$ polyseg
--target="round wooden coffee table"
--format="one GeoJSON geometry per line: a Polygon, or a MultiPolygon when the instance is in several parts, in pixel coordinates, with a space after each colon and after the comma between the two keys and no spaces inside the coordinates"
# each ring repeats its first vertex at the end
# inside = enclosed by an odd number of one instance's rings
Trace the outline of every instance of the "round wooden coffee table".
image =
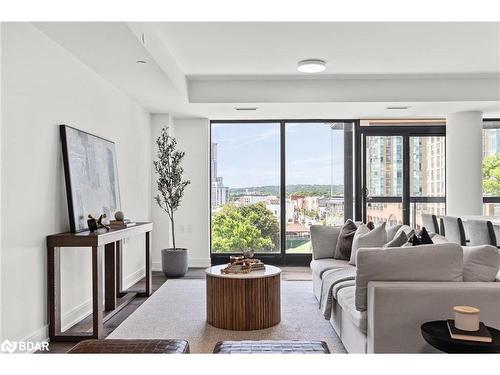
{"type": "Polygon", "coordinates": [[[246,331],[268,328],[279,323],[281,318],[280,268],[266,264],[265,269],[244,274],[222,274],[221,269],[227,265],[211,266],[206,269],[207,322],[217,328],[246,331]]]}

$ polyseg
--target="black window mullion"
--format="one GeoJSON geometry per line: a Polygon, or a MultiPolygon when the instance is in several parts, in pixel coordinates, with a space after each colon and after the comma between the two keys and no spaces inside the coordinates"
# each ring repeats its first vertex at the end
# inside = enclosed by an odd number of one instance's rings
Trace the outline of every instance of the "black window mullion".
{"type": "Polygon", "coordinates": [[[410,139],[409,135],[404,135],[403,138],[403,182],[402,201],[403,219],[403,223],[410,226],[410,139]]]}
{"type": "Polygon", "coordinates": [[[285,263],[286,245],[286,153],[285,149],[286,139],[286,130],[285,121],[281,121],[280,124],[280,240],[280,257],[282,262],[285,263]]]}

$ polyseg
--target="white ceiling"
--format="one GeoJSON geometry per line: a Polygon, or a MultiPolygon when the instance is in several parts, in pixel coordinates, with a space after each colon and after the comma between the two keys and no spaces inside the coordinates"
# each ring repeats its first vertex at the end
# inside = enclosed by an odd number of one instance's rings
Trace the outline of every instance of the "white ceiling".
{"type": "Polygon", "coordinates": [[[206,23],[162,23],[157,25],[169,50],[175,55],[179,66],[188,76],[209,75],[305,75],[296,71],[297,62],[302,59],[321,58],[327,60],[327,68],[323,75],[334,74],[401,74],[454,73],[500,73],[500,23],[304,23],[206,23]]]}
{"type": "Polygon", "coordinates": [[[299,118],[362,118],[445,117],[447,113],[463,110],[480,110],[488,117],[500,117],[500,23],[217,23],[114,23],[108,22],[48,23],[35,23],[36,27],[113,85],[137,101],[152,113],[170,113],[178,117],[207,117],[212,119],[299,118]],[[314,57],[323,58],[328,62],[326,73],[304,76],[296,71],[297,60],[314,57]],[[415,84],[400,84],[398,90],[395,78],[402,76],[420,82],[420,92],[414,91],[415,84]],[[386,106],[395,104],[411,106],[408,111],[387,111],[386,106]],[[241,105],[247,107],[251,104],[259,108],[252,112],[237,112],[234,108],[241,105]],[[303,79],[325,81],[323,86],[295,82],[303,79]],[[350,84],[349,79],[367,79],[365,83],[357,82],[350,84]],[[148,64],[137,64],[135,60],[146,60],[148,64]],[[462,98],[453,91],[468,93],[462,98]],[[488,79],[489,88],[479,82],[488,79]],[[204,95],[200,95],[199,87],[204,87],[204,95]],[[469,86],[467,79],[477,84],[469,86]],[[336,85],[335,79],[345,80],[336,85]],[[305,97],[315,99],[304,102],[305,97]],[[425,84],[424,76],[431,81],[425,84]],[[278,84],[270,79],[283,81],[278,84]]]}

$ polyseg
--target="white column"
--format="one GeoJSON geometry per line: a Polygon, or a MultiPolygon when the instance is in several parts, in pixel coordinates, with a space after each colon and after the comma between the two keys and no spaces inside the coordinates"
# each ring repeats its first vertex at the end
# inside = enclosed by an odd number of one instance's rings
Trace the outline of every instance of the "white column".
{"type": "Polygon", "coordinates": [[[179,247],[184,247],[188,249],[188,257],[189,267],[208,267],[210,263],[210,123],[207,118],[195,119],[174,119],[175,127],[175,136],[178,142],[179,149],[186,152],[183,162],[184,178],[190,180],[191,184],[186,187],[185,194],[176,215],[176,241],[179,247]]]}
{"type": "Polygon", "coordinates": [[[446,133],[446,178],[447,214],[454,216],[477,215],[482,215],[482,112],[476,111],[469,111],[450,114],[447,118],[446,133]]]}
{"type": "MultiPolygon", "coordinates": [[[[152,254],[153,270],[161,270],[161,249],[171,247],[170,238],[170,223],[167,213],[159,207],[154,198],[158,194],[156,181],[157,176],[152,165],[151,169],[152,177],[152,207],[151,214],[153,223],[152,242],[152,254]]],[[[151,121],[152,161],[157,160],[157,148],[156,141],[162,128],[167,127],[169,128],[169,134],[172,135],[174,130],[173,127],[173,120],[171,114],[151,114],[151,121]]]]}

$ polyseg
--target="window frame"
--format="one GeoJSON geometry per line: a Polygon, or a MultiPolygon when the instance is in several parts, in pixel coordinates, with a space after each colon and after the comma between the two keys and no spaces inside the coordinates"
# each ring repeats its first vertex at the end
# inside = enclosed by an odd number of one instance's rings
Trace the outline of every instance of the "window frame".
{"type": "MultiPolygon", "coordinates": [[[[268,264],[283,265],[293,265],[308,266],[312,259],[312,253],[286,253],[286,123],[329,123],[333,122],[344,123],[352,123],[351,129],[344,129],[344,217],[353,217],[354,184],[353,180],[354,170],[354,136],[356,127],[359,125],[359,119],[264,119],[255,120],[245,119],[243,120],[210,120],[209,143],[210,147],[209,152],[211,152],[213,124],[222,124],[280,123],[280,132],[279,136],[280,142],[280,252],[270,253],[259,253],[257,257],[268,264]]],[[[211,200],[212,194],[212,167],[210,162],[209,165],[209,210],[209,238],[210,256],[212,265],[228,263],[230,255],[236,255],[241,253],[230,252],[220,253],[212,252],[212,204],[211,200]]]]}
{"type": "MultiPolygon", "coordinates": [[[[482,200],[483,206],[487,203],[500,203],[500,196],[484,196],[484,191],[483,193],[482,200]]],[[[485,129],[484,124],[486,122],[498,122],[498,127],[494,127],[493,129],[500,129],[500,118],[483,118],[483,123],[482,130],[484,130],[485,129]]],[[[484,151],[482,148],[481,152],[483,153],[484,151]]],[[[483,159],[482,157],[481,162],[483,159]]],[[[484,211],[484,206],[483,209],[484,211]]]]}
{"type": "MultiPolygon", "coordinates": [[[[410,225],[410,220],[411,204],[416,203],[446,203],[446,194],[442,197],[430,197],[412,196],[410,190],[410,175],[411,171],[410,160],[410,137],[442,136],[446,138],[446,125],[404,125],[390,124],[392,125],[356,126],[355,133],[355,171],[356,175],[355,180],[356,189],[355,198],[356,205],[355,214],[355,220],[366,222],[366,196],[364,186],[366,178],[365,169],[365,148],[367,136],[403,136],[403,189],[401,197],[376,197],[372,197],[372,203],[402,203],[402,215],[404,224],[410,225]]],[[[446,191],[446,165],[445,167],[445,193],[446,191]]],[[[445,146],[445,155],[446,153],[446,144],[445,146]]]]}

